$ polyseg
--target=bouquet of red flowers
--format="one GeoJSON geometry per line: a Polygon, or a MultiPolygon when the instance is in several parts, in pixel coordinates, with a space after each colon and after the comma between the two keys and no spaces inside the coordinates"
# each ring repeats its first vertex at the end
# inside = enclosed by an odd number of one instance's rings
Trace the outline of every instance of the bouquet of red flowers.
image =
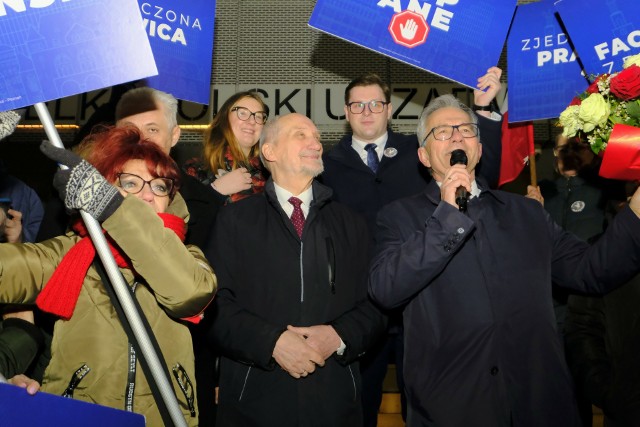
{"type": "Polygon", "coordinates": [[[563,135],[567,137],[577,137],[581,140],[589,143],[593,151],[597,154],[605,149],[614,126],[620,124],[640,127],[640,53],[626,59],[622,71],[611,74],[603,74],[596,77],[586,91],[577,96],[561,114],[559,118],[559,125],[563,127],[563,135]]]}

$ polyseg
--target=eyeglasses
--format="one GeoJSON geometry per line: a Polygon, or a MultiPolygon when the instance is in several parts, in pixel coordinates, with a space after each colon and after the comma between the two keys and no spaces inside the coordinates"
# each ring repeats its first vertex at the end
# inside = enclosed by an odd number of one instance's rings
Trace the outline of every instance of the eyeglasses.
{"type": "Polygon", "coordinates": [[[423,144],[429,136],[429,135],[433,134],[434,138],[441,141],[445,141],[451,139],[453,135],[454,129],[457,129],[460,134],[465,138],[470,138],[478,136],[478,128],[477,124],[473,123],[463,123],[458,125],[443,125],[437,126],[431,129],[424,139],[423,144]]]}
{"type": "Polygon", "coordinates": [[[256,112],[252,112],[248,109],[244,107],[237,106],[232,108],[231,110],[236,112],[238,118],[243,121],[247,121],[252,115],[256,123],[262,125],[266,123],[268,116],[265,112],[260,111],[256,112]]]}
{"type": "Polygon", "coordinates": [[[349,111],[353,114],[362,114],[364,111],[366,106],[368,106],[370,112],[378,114],[383,112],[386,105],[391,102],[380,101],[374,100],[367,102],[352,102],[347,104],[349,111]]]}
{"type": "Polygon", "coordinates": [[[134,174],[124,173],[120,173],[116,176],[118,177],[118,186],[126,192],[130,194],[137,194],[141,192],[146,184],[148,184],[151,191],[154,195],[161,197],[165,197],[169,196],[174,185],[174,180],[170,178],[155,178],[149,181],[147,181],[134,174]]]}

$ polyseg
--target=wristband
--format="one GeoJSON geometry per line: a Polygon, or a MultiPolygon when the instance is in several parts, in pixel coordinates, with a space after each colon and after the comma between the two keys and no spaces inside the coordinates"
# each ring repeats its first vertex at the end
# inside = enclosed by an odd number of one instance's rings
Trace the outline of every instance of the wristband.
{"type": "Polygon", "coordinates": [[[485,106],[481,106],[477,105],[474,104],[474,105],[473,109],[477,111],[487,111],[492,112],[493,110],[491,104],[485,106]]]}

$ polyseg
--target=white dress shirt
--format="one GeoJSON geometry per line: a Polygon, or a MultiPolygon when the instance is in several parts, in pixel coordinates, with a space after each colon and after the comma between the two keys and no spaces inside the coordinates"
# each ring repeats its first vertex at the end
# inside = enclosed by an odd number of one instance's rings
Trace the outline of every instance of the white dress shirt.
{"type": "Polygon", "coordinates": [[[312,186],[309,186],[308,188],[298,195],[295,195],[290,192],[279,186],[274,182],[274,186],[277,198],[279,203],[289,218],[292,216],[293,210],[293,205],[287,200],[291,197],[296,197],[302,201],[301,205],[300,205],[305,218],[306,219],[308,215],[310,204],[313,199],[313,195],[312,186]]]}

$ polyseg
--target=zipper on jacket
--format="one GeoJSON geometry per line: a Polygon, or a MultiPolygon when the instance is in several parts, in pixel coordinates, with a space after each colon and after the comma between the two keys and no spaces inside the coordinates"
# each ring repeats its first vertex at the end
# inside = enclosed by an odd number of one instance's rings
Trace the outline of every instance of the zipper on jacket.
{"type": "Polygon", "coordinates": [[[299,259],[300,269],[300,278],[301,288],[300,301],[304,303],[304,277],[303,256],[303,250],[304,244],[301,240],[300,247],[299,259]]]}
{"type": "Polygon", "coordinates": [[[247,371],[241,391],[238,401],[241,401],[247,384],[249,375],[252,367],[250,366],[249,366],[247,371]]]}
{"type": "Polygon", "coordinates": [[[328,272],[329,284],[332,295],[336,293],[335,282],[335,252],[332,240],[333,239],[329,236],[325,238],[326,244],[328,264],[328,272]]]}
{"type": "Polygon", "coordinates": [[[74,391],[77,387],[81,381],[91,369],[87,364],[83,364],[80,368],[73,373],[70,381],[67,387],[62,394],[62,397],[73,398],[74,391]]]}

